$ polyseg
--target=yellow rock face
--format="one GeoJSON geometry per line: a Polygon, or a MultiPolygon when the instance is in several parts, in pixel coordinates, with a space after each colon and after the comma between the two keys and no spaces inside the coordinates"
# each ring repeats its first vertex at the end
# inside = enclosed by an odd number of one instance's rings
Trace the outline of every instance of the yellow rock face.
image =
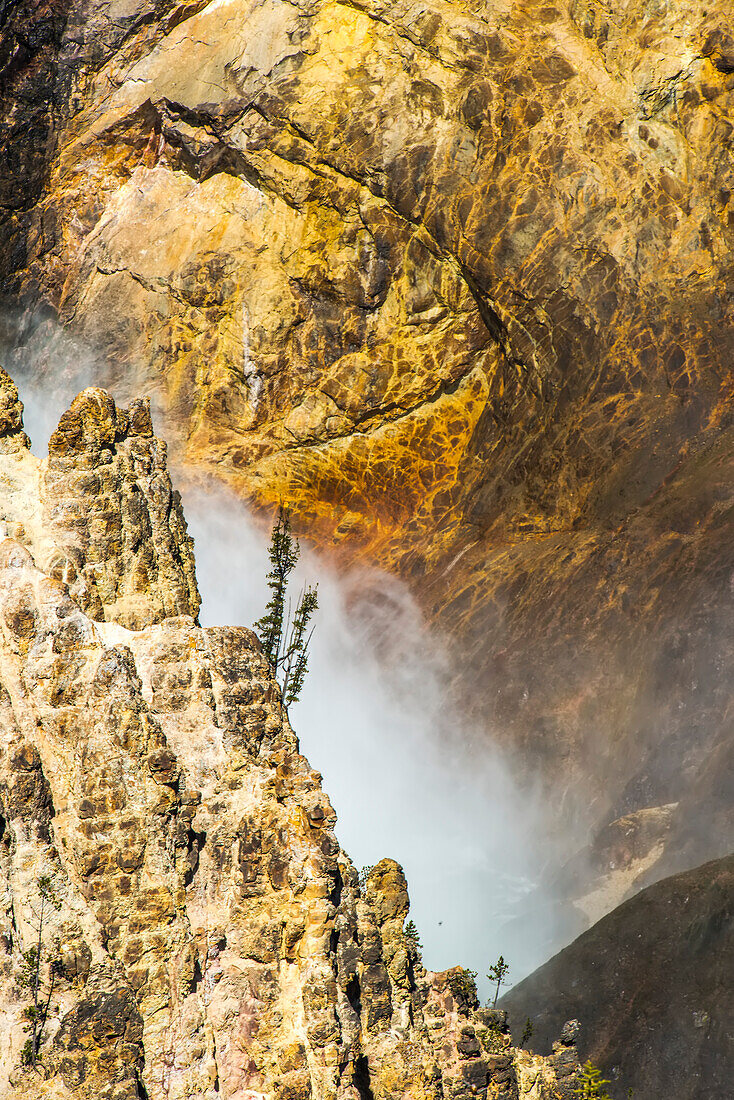
{"type": "MultiPolygon", "coordinates": [[[[554,775],[590,780],[603,817],[678,799],[673,776],[684,771],[683,682],[697,682],[724,596],[732,421],[732,305],[728,291],[734,229],[734,180],[729,153],[734,87],[731,2],[718,0],[692,19],[690,4],[673,0],[653,13],[646,4],[441,2],[288,3],[218,0],[155,10],[133,3],[111,23],[95,4],[85,8],[83,34],[73,20],[17,69],[8,130],[21,150],[6,208],[8,284],[17,303],[50,303],[67,329],[92,347],[120,394],[150,393],[165,413],[176,453],[191,469],[226,480],[259,509],[290,502],[300,530],[343,557],[365,556],[409,578],[428,612],[458,639],[464,696],[554,775]],[[665,781],[650,763],[672,728],[676,747],[665,781]],[[680,631],[691,639],[689,661],[675,641],[680,631]],[[670,668],[671,691],[661,688],[661,667],[670,668]],[[57,92],[51,108],[44,72],[57,92]]],[[[704,759],[722,730],[724,684],[718,673],[706,700],[698,755],[704,759]]]]}
{"type": "Polygon", "coordinates": [[[142,29],[86,78],[60,138],[43,204],[60,218],[57,253],[66,270],[63,287],[48,285],[62,315],[118,363],[130,385],[153,387],[179,431],[189,460],[228,472],[260,502],[272,504],[287,491],[304,515],[337,537],[359,535],[378,556],[398,531],[400,544],[432,545],[439,521],[431,502],[441,491],[455,531],[465,525],[473,488],[485,499],[500,487],[497,466],[524,483],[524,500],[473,507],[472,522],[541,531],[573,520],[620,451],[633,451],[639,418],[684,437],[678,406],[694,403],[696,426],[716,396],[729,353],[729,307],[719,294],[719,273],[731,249],[725,146],[730,89],[721,11],[693,28],[682,5],[651,21],[632,5],[607,21],[590,9],[499,5],[483,16],[471,5],[403,6],[316,4],[303,13],[285,3],[262,5],[233,1],[206,5],[170,28],[142,29]],[[521,469],[526,447],[536,450],[542,488],[521,469]]]}

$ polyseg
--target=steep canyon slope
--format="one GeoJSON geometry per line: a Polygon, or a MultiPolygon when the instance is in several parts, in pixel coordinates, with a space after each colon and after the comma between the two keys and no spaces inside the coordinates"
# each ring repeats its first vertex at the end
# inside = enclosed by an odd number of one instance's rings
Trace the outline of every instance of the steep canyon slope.
{"type": "Polygon", "coordinates": [[[404,925],[409,905],[406,880],[395,861],[383,859],[362,882],[334,836],[334,814],[317,774],[303,757],[256,637],[247,628],[200,628],[191,541],[165,466],[166,446],[154,436],[145,401],[121,410],[102,389],[86,389],[63,416],[43,462],[30,454],[15,386],[3,371],[0,378],[0,813],[0,1095],[5,1100],[185,1100],[398,1100],[483,1099],[570,1100],[576,1066],[573,1028],[549,1059],[514,1050],[504,1028],[478,1007],[462,970],[428,974],[404,925]],[[50,1013],[37,1067],[24,1064],[32,995],[24,981],[29,951],[39,945],[43,998],[50,1013]],[[39,929],[43,889],[55,899],[39,929]]]}
{"type": "Polygon", "coordinates": [[[620,906],[506,995],[501,1003],[509,1009],[518,1037],[527,1014],[533,1016],[535,1049],[548,1049],[569,1015],[577,1015],[587,1023],[579,1042],[582,1059],[591,1057],[614,1083],[617,1095],[661,1097],[704,1097],[708,1100],[727,1100],[731,1095],[731,1025],[734,1013],[734,855],[655,883],[620,906]]]}
{"type": "Polygon", "coordinates": [[[717,0],[698,10],[682,0],[528,0],[272,1],[52,0],[3,6],[3,141],[9,161],[1,196],[7,301],[18,321],[11,338],[20,367],[34,346],[40,309],[91,350],[116,393],[151,393],[164,414],[178,460],[229,482],[258,508],[289,500],[302,530],[339,557],[368,557],[405,576],[438,626],[455,638],[459,695],[567,797],[562,804],[597,826],[642,810],[666,819],[644,873],[653,876],[728,851],[732,845],[732,351],[734,5],[717,0]]]}

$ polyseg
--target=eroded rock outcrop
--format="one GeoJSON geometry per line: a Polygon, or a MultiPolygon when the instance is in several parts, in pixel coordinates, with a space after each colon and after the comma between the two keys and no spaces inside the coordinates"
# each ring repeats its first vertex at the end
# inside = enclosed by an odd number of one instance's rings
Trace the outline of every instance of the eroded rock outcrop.
{"type": "Polygon", "coordinates": [[[487,1031],[465,986],[426,972],[404,925],[410,903],[403,871],[388,858],[372,869],[364,886],[333,833],[335,816],[318,776],[303,757],[258,641],[246,628],[201,628],[197,623],[192,549],[144,403],[121,411],[103,390],[86,390],[63,417],[42,463],[24,450],[0,455],[3,519],[14,534],[0,543],[0,993],[4,1040],[0,1054],[0,1096],[10,1098],[101,1097],[111,1100],[255,1100],[259,1098],[367,1100],[491,1097],[563,1097],[563,1077],[539,1058],[534,1076],[521,1073],[533,1059],[515,1054],[506,1035],[496,1034],[502,1051],[484,1052],[477,1037],[487,1031]],[[44,877],[50,882],[59,907],[48,907],[42,934],[44,979],[54,979],[48,1030],[38,1068],[22,1067],[28,994],[21,981],[44,877]],[[75,547],[75,568],[66,579],[55,569],[57,541],[75,547]],[[104,554],[105,571],[93,573],[95,599],[79,581],[104,554]]]}
{"type": "MultiPolygon", "coordinates": [[[[106,3],[60,0],[3,6],[1,139],[9,165],[0,198],[9,301],[31,311],[42,303],[91,348],[122,391],[155,393],[188,466],[225,479],[265,509],[285,499],[307,531],[341,556],[367,556],[408,579],[428,612],[454,638],[466,699],[548,778],[600,826],[631,812],[677,801],[707,782],[717,824],[725,815],[704,763],[726,753],[731,658],[732,315],[730,276],[733,239],[731,0],[715,0],[692,17],[689,3],[591,3],[327,0],[304,4],[250,0],[106,3]]],[[[689,863],[729,848],[734,836],[710,825],[685,842],[689,863]]]]}
{"type": "Polygon", "coordinates": [[[23,429],[23,406],[16,385],[4,370],[0,367],[0,443],[3,453],[13,453],[28,447],[30,442],[23,429]]]}
{"type": "Polygon", "coordinates": [[[191,539],[187,535],[179,494],[172,489],[166,466],[166,445],[153,434],[148,401],[134,401],[127,410],[117,409],[112,399],[102,390],[86,390],[74,401],[50,439],[43,494],[48,524],[63,542],[67,560],[55,563],[55,570],[85,572],[76,599],[95,616],[114,619],[127,627],[139,627],[178,614],[197,615],[200,600],[196,585],[191,539]]]}
{"type": "Polygon", "coordinates": [[[182,613],[196,618],[200,601],[195,579],[192,542],[186,531],[179,494],[173,490],[166,466],[166,445],[153,434],[148,401],[133,401],[128,410],[118,409],[109,394],[93,387],[82,392],[63,416],[49,443],[49,457],[43,465],[32,455],[22,425],[22,408],[15,385],[4,371],[0,377],[0,438],[9,456],[0,491],[0,518],[9,533],[30,546],[49,576],[68,584],[75,601],[96,620],[113,620],[133,629],[182,613]]]}

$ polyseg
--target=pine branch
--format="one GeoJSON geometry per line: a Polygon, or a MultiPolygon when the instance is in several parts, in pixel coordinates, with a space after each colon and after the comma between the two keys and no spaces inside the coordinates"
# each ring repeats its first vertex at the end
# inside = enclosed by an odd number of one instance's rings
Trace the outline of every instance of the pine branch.
{"type": "Polygon", "coordinates": [[[299,599],[287,648],[287,658],[283,683],[283,696],[286,707],[299,699],[308,665],[307,652],[314,629],[306,636],[308,625],[313,615],[318,608],[317,588],[308,587],[303,590],[299,599]]]}
{"type": "Polygon", "coordinates": [[[283,637],[283,621],[285,609],[285,595],[289,576],[297,563],[300,552],[298,541],[294,539],[291,533],[289,512],[281,505],[271,539],[269,554],[271,568],[267,576],[267,583],[271,593],[264,616],[253,625],[260,638],[266,656],[272,668],[277,669],[283,637]]]}

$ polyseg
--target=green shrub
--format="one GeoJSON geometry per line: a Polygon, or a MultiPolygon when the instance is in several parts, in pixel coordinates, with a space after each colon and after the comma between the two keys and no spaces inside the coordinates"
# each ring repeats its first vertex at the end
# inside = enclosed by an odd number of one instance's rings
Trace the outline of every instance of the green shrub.
{"type": "Polygon", "coordinates": [[[449,976],[448,983],[452,995],[460,1008],[465,1005],[471,1009],[478,1007],[478,1002],[476,981],[477,973],[469,969],[459,967],[449,976]]]}
{"type": "Polygon", "coordinates": [[[602,1077],[600,1069],[589,1060],[579,1070],[577,1076],[578,1086],[574,1093],[581,1100],[612,1100],[605,1088],[611,1083],[602,1077]]]}
{"type": "Polygon", "coordinates": [[[413,920],[409,920],[404,929],[404,934],[416,951],[420,951],[422,949],[422,945],[417,928],[413,920]]]}

